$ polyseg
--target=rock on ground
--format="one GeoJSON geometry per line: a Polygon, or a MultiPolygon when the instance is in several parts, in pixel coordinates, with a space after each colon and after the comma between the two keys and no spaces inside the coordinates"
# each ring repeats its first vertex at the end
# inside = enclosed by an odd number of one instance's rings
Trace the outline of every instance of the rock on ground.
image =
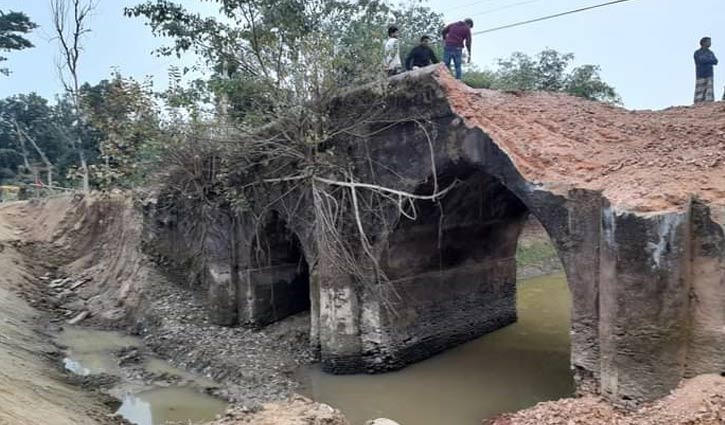
{"type": "Polygon", "coordinates": [[[286,402],[280,403],[265,404],[258,411],[249,411],[248,409],[236,407],[229,410],[224,418],[207,425],[232,425],[243,424],[266,425],[351,425],[340,412],[327,405],[313,402],[301,396],[295,396],[286,402]]]}

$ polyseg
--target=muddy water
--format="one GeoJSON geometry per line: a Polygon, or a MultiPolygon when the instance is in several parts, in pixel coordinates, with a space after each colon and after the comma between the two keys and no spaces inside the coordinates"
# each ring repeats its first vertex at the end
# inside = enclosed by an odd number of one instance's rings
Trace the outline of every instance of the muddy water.
{"type": "Polygon", "coordinates": [[[482,419],[532,406],[538,402],[572,395],[574,388],[569,362],[570,295],[563,275],[553,275],[519,282],[518,290],[518,307],[519,319],[517,323],[398,372],[380,375],[335,376],[322,373],[318,368],[306,370],[302,374],[304,393],[315,400],[329,404],[342,410],[354,425],[362,425],[367,420],[384,416],[405,425],[479,425],[482,419]]]}
{"type": "MultiPolygon", "coordinates": [[[[176,423],[193,424],[207,422],[225,411],[227,404],[223,401],[204,394],[190,387],[176,386],[159,388],[125,378],[126,374],[119,365],[118,350],[130,347],[141,347],[141,341],[137,338],[116,332],[67,327],[56,338],[57,342],[66,348],[66,356],[63,361],[67,370],[82,376],[94,375],[103,373],[122,377],[120,384],[108,392],[122,401],[117,413],[136,425],[161,425],[171,422],[176,423]]],[[[141,366],[144,371],[153,375],[179,377],[181,381],[197,387],[214,386],[213,382],[178,369],[158,358],[146,357],[141,366]]]]}
{"type": "Polygon", "coordinates": [[[128,395],[123,398],[121,406],[117,412],[126,419],[138,425],[160,425],[168,422],[190,424],[202,423],[214,419],[217,414],[223,413],[227,406],[225,402],[210,396],[203,395],[192,389],[180,387],[161,388],[128,395]]]}
{"type": "Polygon", "coordinates": [[[66,369],[76,374],[84,376],[103,373],[117,376],[121,371],[114,353],[126,347],[140,347],[140,341],[136,338],[117,332],[94,330],[70,327],[65,327],[55,340],[61,345],[67,347],[66,356],[63,361],[66,369]]]}

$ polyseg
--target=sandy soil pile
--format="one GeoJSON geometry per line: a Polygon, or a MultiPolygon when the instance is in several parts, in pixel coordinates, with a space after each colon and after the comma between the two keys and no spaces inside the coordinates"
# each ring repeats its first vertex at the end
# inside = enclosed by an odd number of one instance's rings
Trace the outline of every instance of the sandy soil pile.
{"type": "Polygon", "coordinates": [[[611,405],[600,399],[593,397],[586,397],[579,399],[566,399],[553,402],[541,403],[532,408],[484,422],[487,425],[720,425],[725,424],[725,377],[717,375],[703,375],[685,382],[669,396],[643,407],[635,412],[625,413],[614,409],[611,405]]]}
{"type": "Polygon", "coordinates": [[[349,423],[340,412],[325,404],[315,403],[301,396],[297,396],[284,403],[265,404],[259,411],[251,412],[241,408],[234,408],[229,411],[224,418],[207,425],[232,425],[243,424],[266,425],[349,425],[349,423]]]}
{"type": "Polygon", "coordinates": [[[454,112],[463,118],[468,126],[481,128],[509,155],[520,172],[527,180],[555,187],[559,185],[601,190],[615,205],[637,211],[669,210],[685,207],[691,194],[715,204],[725,205],[725,103],[719,102],[703,106],[671,108],[663,111],[629,111],[604,104],[564,95],[545,93],[504,93],[487,90],[477,90],[456,82],[442,67],[435,76],[446,92],[454,112]]]}
{"type": "Polygon", "coordinates": [[[4,219],[14,225],[21,243],[21,251],[35,264],[39,278],[43,279],[40,270],[44,269],[50,273],[41,284],[52,285],[61,299],[55,304],[65,304],[77,314],[88,312],[90,316],[115,322],[126,317],[139,306],[148,269],[145,256],[141,253],[142,231],[142,219],[134,207],[130,195],[118,195],[69,196],[9,205],[4,208],[4,219]],[[64,279],[53,284],[50,280],[64,279]],[[74,295],[74,299],[63,295],[74,295]]]}
{"type": "Polygon", "coordinates": [[[55,350],[46,337],[35,330],[39,313],[14,293],[18,288],[31,287],[35,278],[31,265],[25,262],[23,256],[15,247],[22,232],[10,226],[2,218],[8,211],[7,206],[0,206],[0,283],[0,425],[42,425],[50,423],[61,425],[88,425],[109,422],[106,417],[107,410],[88,394],[79,389],[64,382],[62,375],[53,366],[55,350]]]}

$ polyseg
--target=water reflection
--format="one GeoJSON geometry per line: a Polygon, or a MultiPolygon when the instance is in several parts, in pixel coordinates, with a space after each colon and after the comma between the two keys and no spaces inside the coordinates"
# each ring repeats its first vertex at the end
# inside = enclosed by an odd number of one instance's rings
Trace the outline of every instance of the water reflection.
{"type": "Polygon", "coordinates": [[[177,423],[192,424],[203,423],[214,419],[218,414],[222,414],[227,407],[226,403],[216,398],[202,394],[188,388],[174,387],[157,389],[129,395],[123,397],[121,406],[117,412],[129,421],[138,425],[162,425],[170,422],[177,423]]]}
{"type": "Polygon", "coordinates": [[[68,348],[66,352],[67,356],[63,361],[66,369],[76,374],[83,376],[102,373],[116,375],[121,373],[114,352],[127,347],[137,347],[141,344],[138,338],[125,335],[119,332],[94,330],[72,327],[66,327],[57,337],[57,342],[68,348]]]}
{"type": "Polygon", "coordinates": [[[570,336],[570,296],[563,274],[521,281],[518,286],[518,303],[519,321],[515,324],[398,372],[380,375],[333,376],[323,373],[317,368],[305,370],[302,377],[306,395],[339,408],[347,415],[353,425],[363,425],[366,420],[378,417],[387,417],[406,425],[477,425],[485,418],[531,406],[538,402],[569,396],[573,393],[574,386],[569,364],[570,336]]]}
{"type": "MultiPolygon", "coordinates": [[[[227,407],[226,403],[218,399],[185,387],[158,388],[140,392],[135,392],[139,388],[138,384],[124,382],[112,390],[113,395],[123,394],[121,406],[117,412],[130,422],[139,425],[162,425],[168,422],[188,424],[203,423],[214,419],[216,415],[223,413],[227,407]]],[[[124,348],[141,346],[140,339],[112,331],[102,331],[71,327],[67,327],[57,336],[57,341],[66,347],[65,368],[73,373],[84,376],[102,373],[118,376],[122,375],[116,352],[124,348]]],[[[214,386],[212,381],[198,377],[176,368],[161,359],[150,357],[143,360],[143,366],[146,371],[158,375],[166,375],[178,377],[184,382],[191,382],[200,386],[214,386]]]]}

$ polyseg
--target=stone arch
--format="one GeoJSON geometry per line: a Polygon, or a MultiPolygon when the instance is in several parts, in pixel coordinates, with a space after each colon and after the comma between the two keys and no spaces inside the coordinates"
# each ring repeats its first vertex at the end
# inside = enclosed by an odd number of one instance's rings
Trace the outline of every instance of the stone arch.
{"type": "MultiPolygon", "coordinates": [[[[439,189],[456,179],[467,179],[476,174],[490,186],[487,195],[500,202],[489,203],[499,209],[490,211],[490,218],[509,217],[497,226],[490,226],[488,247],[495,246],[501,261],[496,261],[494,285],[513,286],[516,268],[513,256],[521,227],[527,214],[533,214],[544,226],[564,268],[573,302],[571,316],[571,363],[579,390],[599,392],[600,370],[599,270],[600,226],[603,207],[601,193],[579,189],[542,187],[523,178],[509,156],[480,129],[462,126],[454,119],[441,122],[432,152],[422,136],[412,131],[376,152],[380,160],[407,150],[416,152],[420,166],[405,168],[407,181],[401,183],[399,177],[380,171],[384,184],[403,190],[431,194],[432,188],[428,158],[435,157],[439,189]]],[[[433,327],[435,314],[443,314],[440,304],[428,303],[430,321],[415,309],[406,309],[388,314],[376,295],[359,290],[343,276],[326,275],[323,268],[321,292],[320,336],[322,365],[325,370],[334,373],[381,372],[397,369],[513,322],[516,318],[513,291],[505,295],[496,307],[502,314],[490,316],[470,305],[468,311],[481,312],[481,316],[459,314],[462,325],[437,335],[424,329],[415,330],[415,321],[433,327]],[[406,326],[392,326],[398,319],[406,326]]],[[[406,261],[395,262],[395,254],[419,248],[413,239],[408,244],[378,248],[390,279],[399,281],[410,277],[421,264],[432,264],[430,255],[423,255],[405,276],[406,261]]],[[[458,269],[464,276],[468,266],[472,276],[482,264],[465,264],[450,256],[448,266],[463,265],[458,269]]],[[[440,272],[431,268],[427,273],[418,273],[419,279],[438,280],[443,288],[440,272]]],[[[378,237],[379,245],[395,242],[395,232],[378,237]]],[[[492,253],[485,245],[477,247],[475,258],[483,258],[492,253]]],[[[480,306],[488,294],[481,290],[478,301],[480,306]]],[[[396,289],[391,285],[389,298],[397,297],[396,289]]],[[[459,298],[469,297],[468,291],[459,290],[459,298]]],[[[473,230],[480,234],[488,232],[484,226],[473,230]]],[[[423,292],[413,296],[430,297],[430,293],[423,292]]],[[[492,261],[496,260],[496,253],[489,256],[492,261]]]]}
{"type": "Polygon", "coordinates": [[[246,266],[240,269],[240,316],[246,324],[254,326],[263,326],[310,309],[310,270],[300,238],[289,226],[288,222],[278,211],[268,212],[251,237],[251,241],[247,247],[248,252],[246,266]]]}
{"type": "MultiPolygon", "coordinates": [[[[421,360],[515,322],[517,318],[516,293],[516,250],[521,231],[532,210],[500,180],[479,167],[463,164],[452,164],[438,176],[437,186],[445,187],[456,181],[456,185],[440,202],[420,201],[415,202],[415,221],[401,217],[393,231],[384,238],[380,263],[390,281],[389,297],[392,301],[392,308],[378,307],[377,323],[362,323],[361,328],[380,329],[381,338],[362,338],[363,352],[373,353],[384,360],[367,369],[375,371],[393,370],[421,360]]],[[[416,189],[419,194],[433,193],[433,182],[430,178],[416,189]]]]}

